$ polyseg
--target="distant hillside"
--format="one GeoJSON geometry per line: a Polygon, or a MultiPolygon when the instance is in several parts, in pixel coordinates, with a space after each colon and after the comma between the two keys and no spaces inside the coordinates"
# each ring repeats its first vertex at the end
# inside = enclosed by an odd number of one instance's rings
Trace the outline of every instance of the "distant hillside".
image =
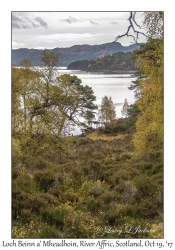
{"type": "MultiPolygon", "coordinates": [[[[95,60],[99,58],[103,57],[106,55],[111,55],[116,52],[128,52],[138,48],[138,45],[134,44],[129,46],[122,46],[120,43],[116,42],[111,42],[113,43],[109,43],[98,45],[75,45],[71,47],[67,48],[55,48],[49,51],[55,51],[53,52],[59,53],[60,61],[59,65],[62,66],[66,66],[66,67],[71,63],[78,60],[95,60]]],[[[40,66],[40,57],[43,50],[39,49],[33,49],[22,48],[18,49],[12,49],[12,64],[14,64],[19,65],[20,61],[25,58],[29,58],[34,66],[40,66]]]]}
{"type": "Polygon", "coordinates": [[[131,52],[126,52],[128,53],[122,52],[117,52],[110,55],[106,55],[103,57],[96,60],[84,60],[72,62],[72,63],[68,65],[68,69],[73,70],[93,71],[116,71],[121,70],[130,71],[135,70],[135,60],[131,58],[131,52]]]}

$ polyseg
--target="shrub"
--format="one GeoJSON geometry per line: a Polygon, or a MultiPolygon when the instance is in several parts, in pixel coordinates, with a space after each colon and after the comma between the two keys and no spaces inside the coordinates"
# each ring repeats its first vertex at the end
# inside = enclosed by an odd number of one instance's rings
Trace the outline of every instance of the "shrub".
{"type": "Polygon", "coordinates": [[[106,212],[104,217],[105,221],[108,221],[106,222],[110,224],[109,225],[113,226],[116,225],[114,226],[122,225],[124,222],[124,218],[122,218],[122,216],[118,211],[114,210],[110,210],[106,212]]]}
{"type": "Polygon", "coordinates": [[[101,161],[99,160],[90,160],[89,164],[90,172],[93,178],[93,180],[96,180],[94,181],[101,179],[105,178],[104,177],[104,167],[101,161]]]}
{"type": "Polygon", "coordinates": [[[77,193],[72,189],[74,188],[70,188],[70,189],[65,191],[62,195],[62,202],[66,202],[77,203],[77,202],[79,198],[78,193],[77,193]]]}
{"type": "Polygon", "coordinates": [[[51,194],[49,193],[40,193],[39,197],[41,198],[41,204],[48,204],[48,205],[53,207],[59,205],[59,200],[51,194]]]}
{"type": "Polygon", "coordinates": [[[137,189],[133,183],[132,181],[125,181],[125,189],[123,193],[122,192],[122,197],[121,202],[124,203],[129,203],[132,199],[137,193],[137,189]]]}
{"type": "Polygon", "coordinates": [[[13,225],[12,230],[12,237],[15,238],[39,238],[39,234],[41,225],[36,221],[31,220],[29,223],[24,224],[20,224],[18,223],[17,225],[13,225]]]}
{"type": "Polygon", "coordinates": [[[16,179],[18,175],[19,174],[17,169],[12,169],[12,179],[16,179]]]}
{"type": "Polygon", "coordinates": [[[46,208],[47,207],[48,209],[52,208],[57,205],[59,205],[59,203],[55,197],[49,194],[45,193],[39,195],[35,194],[36,195],[29,194],[25,192],[17,192],[13,191],[12,194],[12,214],[14,219],[20,218],[21,219],[26,216],[23,214],[27,212],[26,211],[30,212],[32,215],[39,215],[42,208],[46,208]],[[25,210],[22,212],[20,211],[25,210]]]}
{"type": "Polygon", "coordinates": [[[111,202],[115,200],[115,197],[114,192],[108,191],[104,192],[103,194],[101,194],[100,198],[103,200],[105,205],[109,205],[111,202]]]}
{"type": "Polygon", "coordinates": [[[149,238],[156,238],[158,239],[163,238],[163,223],[161,222],[159,223],[152,224],[149,235],[148,239],[149,238]]]}
{"type": "Polygon", "coordinates": [[[39,233],[38,234],[38,238],[48,238],[46,239],[50,238],[48,239],[52,238],[54,239],[57,238],[63,238],[63,237],[60,231],[54,226],[50,226],[46,224],[45,224],[43,225],[42,226],[42,227],[39,233]]]}
{"type": "Polygon", "coordinates": [[[41,221],[35,220],[36,221],[32,220],[30,222],[23,225],[19,224],[17,225],[13,225],[12,230],[12,237],[15,238],[25,238],[23,239],[30,238],[36,239],[41,238],[61,238],[62,236],[60,232],[55,226],[51,226],[46,223],[42,223],[41,221]]]}
{"type": "Polygon", "coordinates": [[[85,181],[80,188],[80,190],[79,190],[82,197],[86,198],[88,196],[95,195],[93,196],[98,196],[98,194],[104,192],[105,190],[109,190],[109,186],[103,181],[98,180],[96,181],[85,181]],[[93,193],[94,191],[94,195],[93,193]]]}
{"type": "Polygon", "coordinates": [[[151,176],[151,178],[154,183],[158,183],[156,184],[159,185],[159,190],[161,187],[162,191],[160,192],[163,192],[163,186],[162,188],[163,184],[163,171],[160,172],[151,176]]]}
{"type": "Polygon", "coordinates": [[[104,191],[104,189],[100,186],[96,186],[94,187],[93,187],[90,193],[90,195],[94,195],[92,196],[97,197],[101,195],[104,191]]]}
{"type": "Polygon", "coordinates": [[[29,193],[32,193],[36,191],[37,189],[36,185],[31,175],[27,173],[26,169],[22,168],[16,171],[17,170],[14,170],[12,171],[12,175],[13,179],[12,184],[12,189],[15,191],[21,191],[29,193]],[[15,177],[17,178],[14,178],[15,177]]]}
{"type": "Polygon", "coordinates": [[[103,201],[98,199],[99,198],[89,197],[87,200],[87,205],[88,211],[89,211],[94,215],[96,215],[99,211],[103,209],[104,205],[103,201]]]}
{"type": "Polygon", "coordinates": [[[92,215],[88,212],[89,213],[84,213],[81,211],[72,211],[70,214],[69,212],[65,219],[64,232],[65,237],[68,238],[94,238],[101,237],[103,236],[103,232],[97,230],[97,226],[101,226],[101,222],[99,221],[97,217],[91,216],[92,215]]]}
{"type": "Polygon", "coordinates": [[[138,208],[136,206],[128,205],[126,206],[125,207],[121,209],[119,213],[122,214],[123,217],[129,217],[136,218],[137,216],[138,208]]]}
{"type": "Polygon", "coordinates": [[[89,167],[85,166],[83,166],[83,174],[84,176],[88,176],[90,172],[89,167]]]}
{"type": "Polygon", "coordinates": [[[21,145],[19,140],[15,138],[12,138],[12,152],[15,156],[15,153],[17,155],[21,155],[22,151],[21,150],[21,145]]]}
{"type": "Polygon", "coordinates": [[[54,209],[47,208],[43,208],[42,210],[41,208],[41,215],[43,219],[43,221],[48,223],[49,225],[53,226],[53,225],[57,228],[63,229],[64,223],[64,211],[58,208],[54,209]]]}
{"type": "Polygon", "coordinates": [[[100,153],[101,152],[97,152],[93,154],[93,158],[95,159],[102,160],[104,158],[104,154],[100,153]]]}
{"type": "Polygon", "coordinates": [[[127,153],[123,154],[122,154],[120,158],[120,159],[125,161],[126,160],[131,159],[133,157],[129,154],[125,154],[127,153]]]}
{"type": "Polygon", "coordinates": [[[152,168],[150,172],[151,176],[152,175],[160,173],[163,173],[163,164],[161,163],[156,163],[152,168]]]}
{"type": "Polygon", "coordinates": [[[151,178],[145,175],[141,176],[139,176],[135,178],[134,183],[137,189],[138,190],[136,199],[145,198],[143,197],[151,196],[155,193],[156,193],[157,186],[156,185],[151,178]]]}
{"type": "Polygon", "coordinates": [[[23,224],[30,223],[31,219],[32,221],[33,215],[31,212],[31,209],[21,209],[20,213],[20,217],[19,218],[20,222],[25,223],[23,224]]]}
{"type": "Polygon", "coordinates": [[[120,184],[118,183],[121,182],[121,181],[131,179],[131,171],[129,171],[125,169],[120,169],[122,170],[117,171],[115,175],[115,180],[116,184],[120,184]]]}
{"type": "Polygon", "coordinates": [[[155,219],[155,217],[159,215],[158,211],[160,207],[160,202],[156,199],[154,199],[154,203],[152,199],[153,198],[148,197],[144,199],[141,199],[139,203],[135,204],[135,207],[136,205],[138,209],[137,214],[137,216],[140,217],[148,219],[155,219]]]}
{"type": "Polygon", "coordinates": [[[41,171],[40,172],[39,170],[34,172],[34,178],[39,187],[41,191],[45,191],[45,192],[54,184],[55,178],[53,172],[51,170],[41,171]]]}
{"type": "Polygon", "coordinates": [[[38,159],[35,164],[36,164],[36,169],[42,170],[46,169],[47,165],[46,162],[41,159],[38,159]]]}
{"type": "Polygon", "coordinates": [[[31,208],[31,212],[35,214],[40,214],[40,212],[41,208],[46,207],[48,207],[48,202],[39,195],[33,195],[29,196],[27,200],[25,200],[26,207],[30,207],[31,208]]]}

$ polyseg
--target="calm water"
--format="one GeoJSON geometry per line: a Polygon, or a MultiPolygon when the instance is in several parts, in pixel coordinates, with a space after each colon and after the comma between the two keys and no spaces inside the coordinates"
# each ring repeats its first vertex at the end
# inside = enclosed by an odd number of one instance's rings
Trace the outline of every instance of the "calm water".
{"type": "Polygon", "coordinates": [[[128,88],[131,84],[133,80],[136,80],[129,74],[104,74],[92,73],[88,73],[81,71],[63,70],[59,70],[59,74],[63,74],[67,73],[68,74],[75,75],[82,80],[82,84],[90,86],[93,90],[96,97],[96,101],[95,103],[99,106],[101,105],[102,99],[105,95],[109,97],[110,95],[116,108],[116,110],[117,118],[122,117],[121,112],[124,103],[125,97],[127,100],[129,105],[134,103],[135,102],[134,95],[133,91],[129,90],[128,88]]]}

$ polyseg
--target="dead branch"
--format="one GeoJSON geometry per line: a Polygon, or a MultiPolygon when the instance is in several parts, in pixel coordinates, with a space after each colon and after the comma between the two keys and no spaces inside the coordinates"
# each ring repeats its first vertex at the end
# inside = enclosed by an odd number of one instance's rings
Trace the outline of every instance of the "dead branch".
{"type": "Polygon", "coordinates": [[[141,26],[137,24],[136,20],[135,19],[136,12],[130,12],[130,16],[128,20],[129,20],[130,25],[129,25],[127,30],[125,34],[119,35],[116,37],[115,41],[117,41],[121,38],[125,36],[130,37],[132,37],[134,40],[136,44],[138,44],[137,41],[139,37],[139,34],[144,35],[146,37],[148,36],[144,33],[140,31],[135,29],[134,24],[140,29],[141,29],[141,26]],[[136,36],[129,34],[130,29],[134,30],[133,31],[136,35],[136,36]]]}

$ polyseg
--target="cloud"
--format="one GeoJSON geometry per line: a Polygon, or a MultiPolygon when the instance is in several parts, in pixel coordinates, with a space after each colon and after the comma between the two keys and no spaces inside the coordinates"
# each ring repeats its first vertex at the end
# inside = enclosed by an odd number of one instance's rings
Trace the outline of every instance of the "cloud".
{"type": "Polygon", "coordinates": [[[93,21],[91,21],[89,22],[93,25],[98,25],[98,23],[93,21]]]}
{"type": "Polygon", "coordinates": [[[24,29],[30,29],[31,27],[31,25],[29,24],[21,24],[21,28],[24,29]]]}
{"type": "MultiPolygon", "coordinates": [[[[114,41],[116,36],[122,34],[127,31],[126,30],[128,23],[129,12],[125,13],[115,12],[51,12],[21,12],[13,11],[12,14],[12,35],[13,41],[17,41],[24,44],[23,46],[21,45],[14,44],[15,47],[37,48],[41,47],[46,48],[63,47],[68,47],[72,46],[76,44],[87,44],[91,45],[96,44],[100,44],[114,41]]],[[[121,43],[127,45],[129,44],[131,38],[121,38],[121,43]]]]}
{"type": "Polygon", "coordinates": [[[118,23],[114,21],[110,22],[114,25],[117,25],[118,23]]]}
{"type": "Polygon", "coordinates": [[[41,27],[39,25],[34,23],[35,22],[32,22],[32,26],[35,28],[41,27]]]}
{"type": "Polygon", "coordinates": [[[20,29],[21,27],[21,19],[20,18],[16,16],[12,13],[12,28],[15,29],[15,28],[20,29]]]}
{"type": "Polygon", "coordinates": [[[60,19],[60,21],[66,22],[70,24],[78,22],[82,22],[80,21],[75,18],[70,16],[68,19],[60,19]]]}
{"type": "Polygon", "coordinates": [[[12,28],[15,29],[29,29],[43,27],[47,28],[47,22],[45,22],[43,18],[39,17],[37,17],[33,20],[26,16],[20,16],[20,15],[16,13],[17,14],[12,13],[12,28]]]}
{"type": "Polygon", "coordinates": [[[17,49],[21,47],[24,47],[24,44],[22,43],[16,42],[18,41],[12,41],[12,47],[13,49],[17,49]]]}
{"type": "Polygon", "coordinates": [[[43,18],[39,17],[37,17],[34,19],[38,22],[39,22],[40,25],[46,28],[48,24],[46,24],[48,23],[44,21],[43,18]]]}
{"type": "Polygon", "coordinates": [[[67,33],[61,34],[57,33],[57,34],[44,35],[40,36],[41,41],[42,40],[46,40],[44,39],[49,38],[47,42],[50,41],[50,42],[55,41],[65,41],[74,40],[79,39],[77,40],[84,38],[89,38],[94,37],[100,35],[98,34],[94,34],[96,35],[89,33],[79,33],[81,34],[75,33],[67,33]]]}
{"type": "Polygon", "coordinates": [[[19,24],[13,21],[12,22],[12,28],[15,29],[15,28],[20,29],[21,28],[19,24]]]}
{"type": "Polygon", "coordinates": [[[21,19],[16,16],[12,13],[12,20],[15,22],[21,22],[21,19]]]}

